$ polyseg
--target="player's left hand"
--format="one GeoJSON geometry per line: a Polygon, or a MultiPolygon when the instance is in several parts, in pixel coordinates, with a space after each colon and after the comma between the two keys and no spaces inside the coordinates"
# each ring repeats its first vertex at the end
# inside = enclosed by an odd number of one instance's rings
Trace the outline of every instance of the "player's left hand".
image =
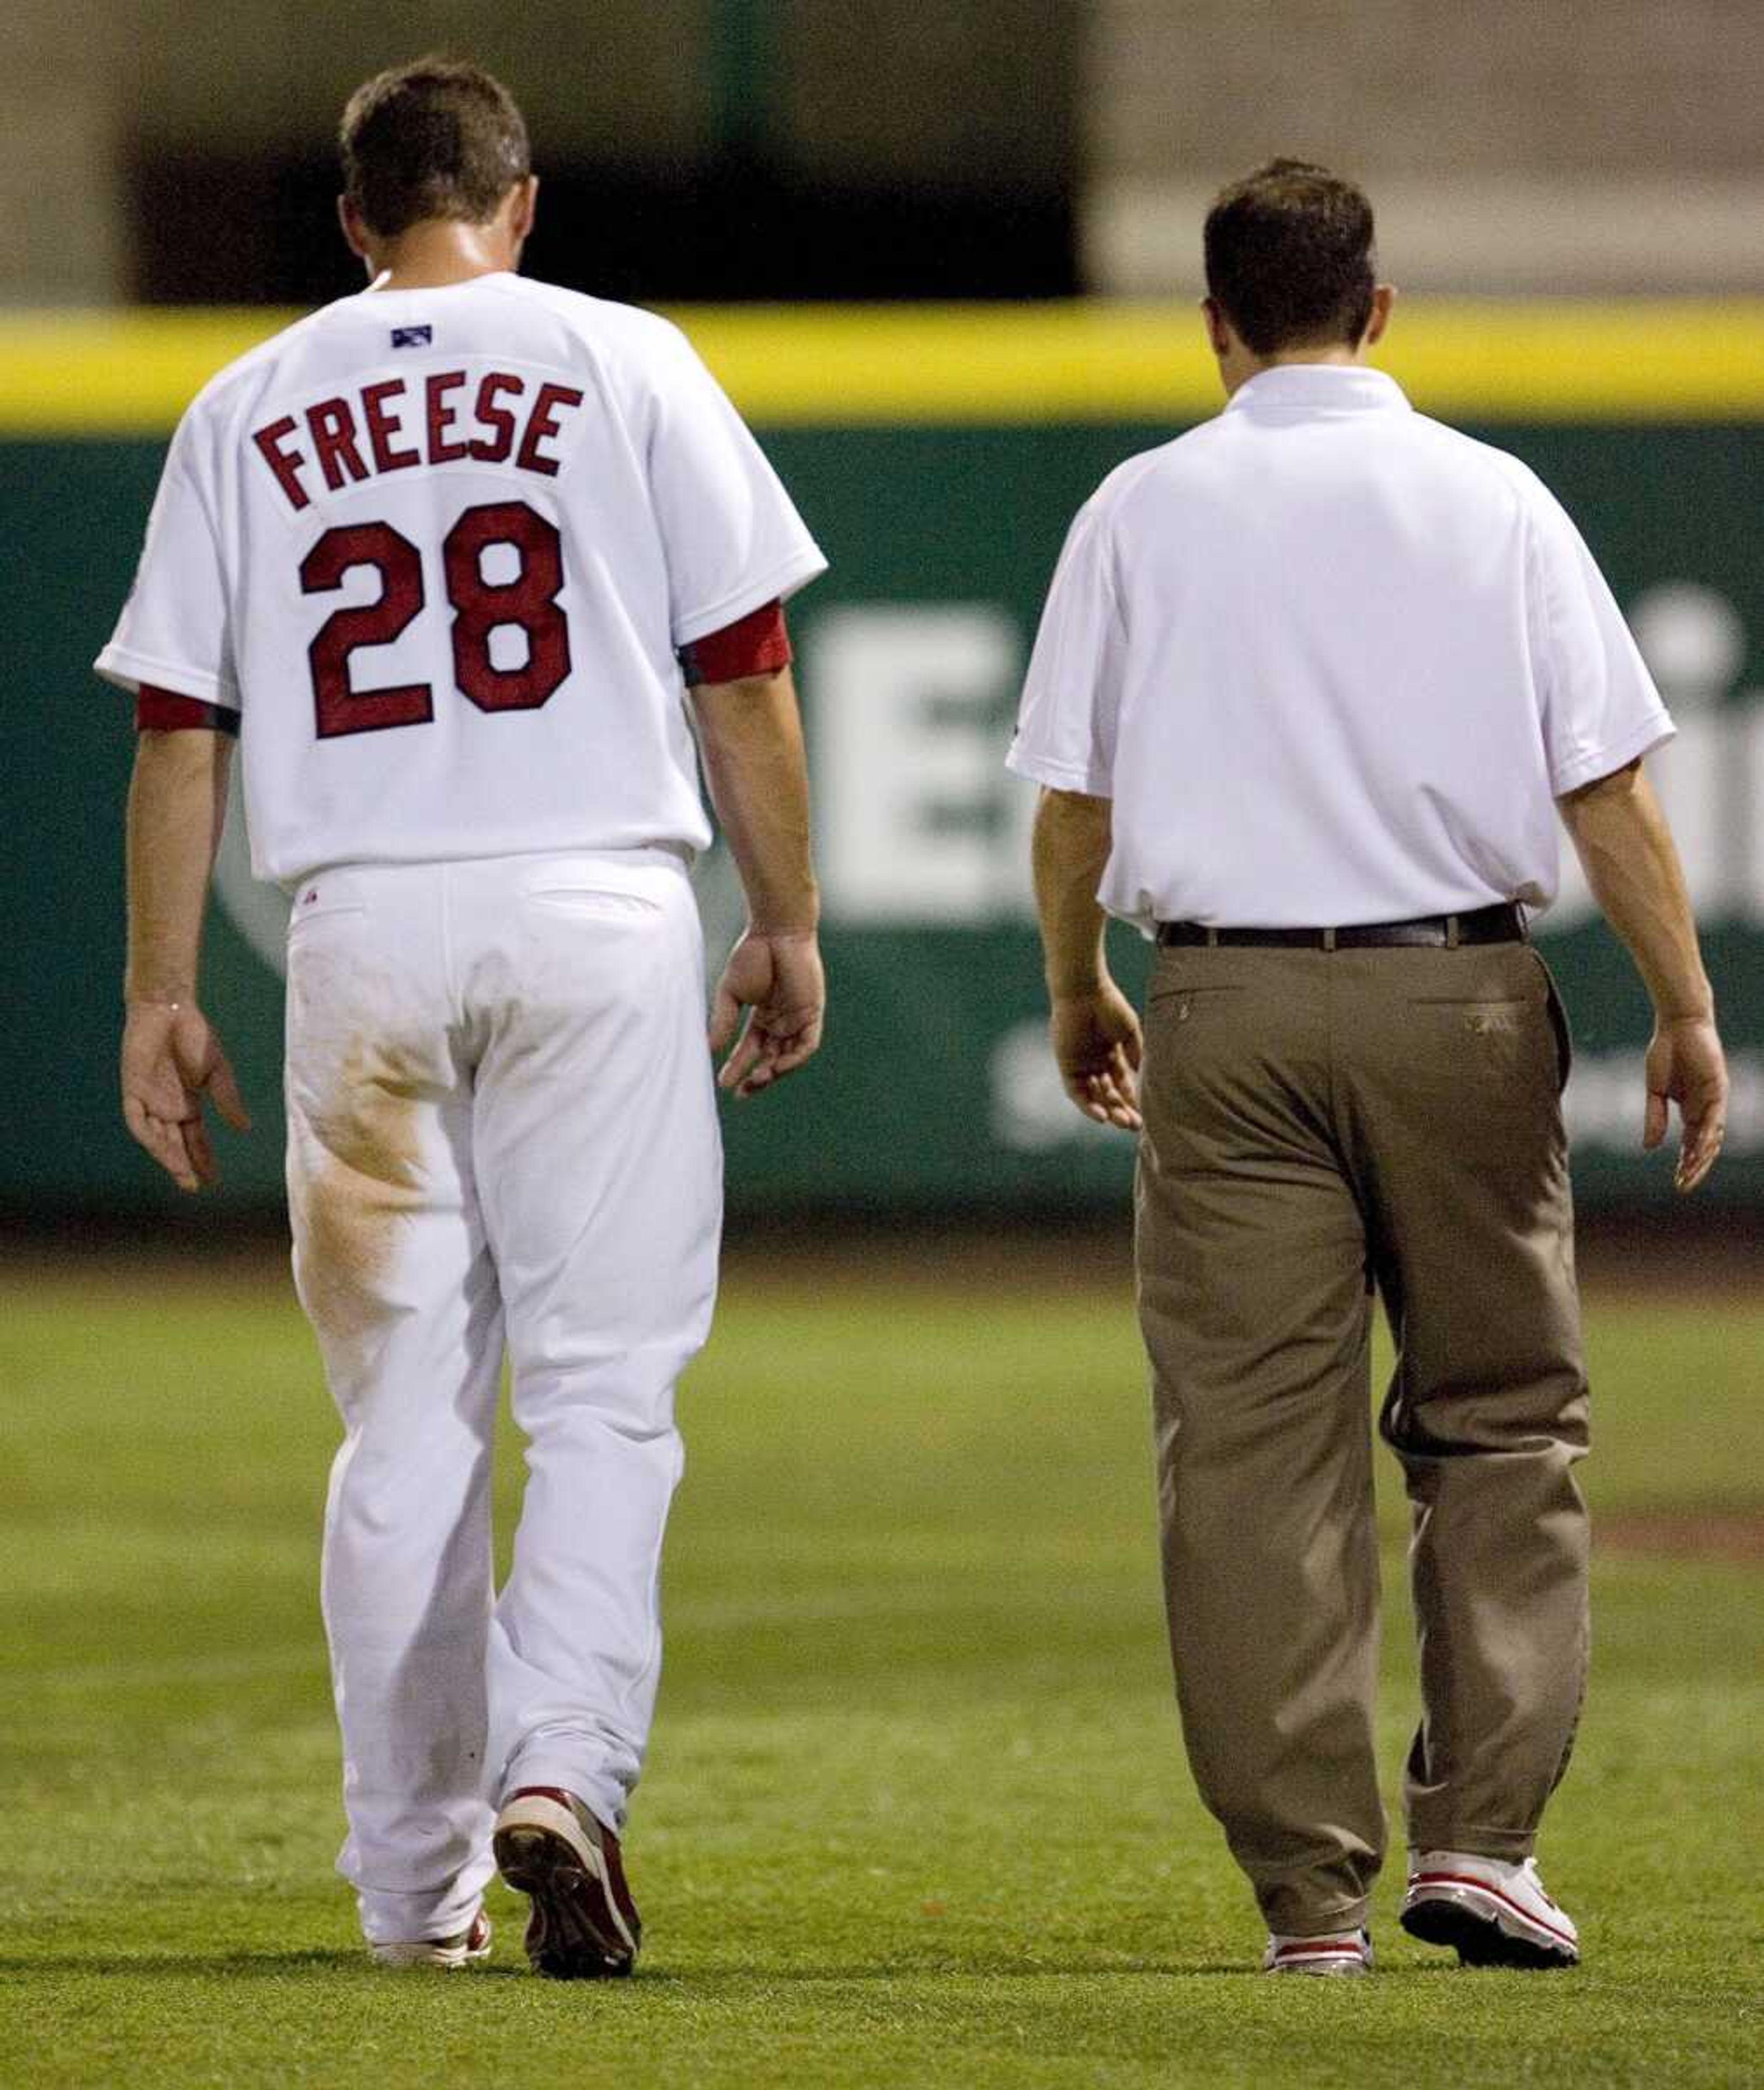
{"type": "Polygon", "coordinates": [[[718,1077],[719,1088],[742,1098],[752,1097],[805,1064],[818,1048],[822,1038],[825,1004],[825,978],[816,935],[812,931],[766,935],[749,930],[735,947],[716,988],[710,1032],[710,1050],[717,1055],[735,1043],[718,1077]],[[743,1007],[749,1011],[745,1026],[740,1021],[743,1007]]]}
{"type": "Polygon", "coordinates": [[[122,1112],[130,1133],[185,1191],[193,1193],[219,1180],[203,1116],[203,1097],[207,1094],[224,1120],[236,1131],[248,1131],[250,1124],[232,1069],[205,1017],[195,1004],[132,1001],[127,1005],[121,1056],[122,1112]]]}
{"type": "Polygon", "coordinates": [[[1067,1093],[1079,1110],[1096,1123],[1137,1132],[1143,1124],[1138,1101],[1137,1076],[1142,1057],[1142,1030],[1135,1011],[1111,978],[1105,974],[1096,987],[1083,993],[1058,996],[1053,1002],[1051,1026],[1053,1047],[1067,1093]]]}

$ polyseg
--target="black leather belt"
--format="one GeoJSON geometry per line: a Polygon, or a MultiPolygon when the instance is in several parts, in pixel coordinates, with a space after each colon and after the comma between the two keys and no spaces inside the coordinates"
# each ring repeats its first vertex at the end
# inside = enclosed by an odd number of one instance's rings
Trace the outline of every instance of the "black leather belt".
{"type": "Polygon", "coordinates": [[[1488,944],[1525,940],[1526,934],[1522,913],[1515,904],[1498,904],[1464,914],[1329,928],[1212,928],[1189,922],[1160,922],[1157,940],[1165,946],[1301,948],[1327,950],[1401,946],[1448,948],[1466,944],[1488,944]]]}

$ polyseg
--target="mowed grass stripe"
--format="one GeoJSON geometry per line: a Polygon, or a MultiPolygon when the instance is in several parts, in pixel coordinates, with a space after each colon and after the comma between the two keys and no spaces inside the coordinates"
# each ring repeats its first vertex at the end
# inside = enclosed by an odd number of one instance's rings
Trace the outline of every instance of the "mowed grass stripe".
{"type": "MultiPolygon", "coordinates": [[[[812,1297],[735,1288],[682,1402],[690,1447],[667,1571],[671,1648],[655,1746],[630,1845],[649,1936],[642,1977],[620,1991],[549,1988],[521,1970],[518,1907],[499,1891],[494,1966],[450,1980],[400,1980],[366,1965],[331,1864],[340,1831],[337,1763],[316,1611],[314,1537],[334,1428],[304,1327],[279,1283],[204,1304],[199,1292],[114,1283],[15,1290],[0,1317],[9,1455],[0,1471],[0,1789],[9,1829],[0,1853],[0,2083],[399,2085],[550,2076],[593,2085],[1455,2085],[1465,2079],[1707,2085],[1756,2080],[1764,1901],[1753,1877],[1764,1718],[1764,1615],[1756,1573],[1722,1563],[1601,1557],[1594,1683],[1577,1764],[1549,1824],[1547,1874],[1582,1923],[1588,1965],[1564,1979],[1462,1975],[1395,1929],[1396,1869],[1380,1890],[1380,1978],[1362,1985],[1267,1982],[1248,1974],[1261,1940],[1252,1909],[1182,1770],[1159,1624],[1142,1371],[1126,1297],[951,1295],[854,1280],[812,1297]]],[[[1597,1508],[1743,1505],[1764,1465],[1758,1307],[1594,1300],[1590,1319],[1600,1443],[1584,1473],[1597,1508]]],[[[1386,1490],[1390,1611],[1380,1742],[1393,1791],[1414,1707],[1396,1490],[1386,1490]]],[[[509,1442],[500,1477],[504,1543],[519,1465],[509,1442]]]]}

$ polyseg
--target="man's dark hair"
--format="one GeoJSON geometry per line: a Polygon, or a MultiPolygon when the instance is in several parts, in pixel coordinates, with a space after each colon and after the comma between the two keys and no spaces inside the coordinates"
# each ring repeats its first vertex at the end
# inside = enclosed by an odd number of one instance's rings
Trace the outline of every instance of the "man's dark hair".
{"type": "Polygon", "coordinates": [[[1248,348],[1264,356],[1289,347],[1339,341],[1358,343],[1371,318],[1376,283],[1372,207],[1359,187],[1311,163],[1276,158],[1220,192],[1208,214],[1203,234],[1208,290],[1248,348]]]}
{"type": "Polygon", "coordinates": [[[393,238],[424,219],[451,219],[479,225],[491,218],[509,188],[531,171],[528,139],[521,114],[507,89],[489,73],[469,62],[433,54],[371,78],[352,94],[342,117],[339,139],[346,194],[372,232],[393,238]]]}

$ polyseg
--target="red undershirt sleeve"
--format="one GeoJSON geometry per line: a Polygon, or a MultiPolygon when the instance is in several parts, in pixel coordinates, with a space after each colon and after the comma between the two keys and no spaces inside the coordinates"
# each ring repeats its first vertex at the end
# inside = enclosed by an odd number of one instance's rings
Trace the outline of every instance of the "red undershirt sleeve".
{"type": "Polygon", "coordinates": [[[143,683],[138,687],[135,721],[137,732],[193,729],[217,730],[236,737],[239,729],[239,715],[235,710],[143,683]]]}
{"type": "Polygon", "coordinates": [[[679,651],[680,666],[689,686],[722,683],[775,673],[791,664],[793,657],[782,602],[775,599],[723,629],[696,639],[679,651]]]}

